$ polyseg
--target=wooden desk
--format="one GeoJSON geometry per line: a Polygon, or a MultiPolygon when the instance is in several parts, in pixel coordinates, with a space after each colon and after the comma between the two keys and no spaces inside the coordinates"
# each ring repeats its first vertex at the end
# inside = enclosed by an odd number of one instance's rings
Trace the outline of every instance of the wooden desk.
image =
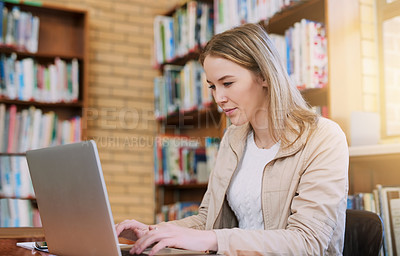
{"type": "Polygon", "coordinates": [[[0,228],[0,256],[27,256],[29,255],[42,256],[46,254],[40,254],[39,252],[33,251],[16,246],[16,242],[40,241],[44,241],[44,233],[42,228],[0,228]]]}
{"type": "MultiPolygon", "coordinates": [[[[44,232],[42,228],[0,228],[0,256],[46,256],[50,255],[50,254],[33,250],[23,248],[16,245],[17,242],[23,242],[44,241],[44,232]]],[[[122,238],[119,238],[118,242],[128,244],[133,242],[122,238]]],[[[209,254],[208,256],[215,255],[217,254],[209,254]]],[[[205,255],[204,253],[200,255],[205,255]]]]}

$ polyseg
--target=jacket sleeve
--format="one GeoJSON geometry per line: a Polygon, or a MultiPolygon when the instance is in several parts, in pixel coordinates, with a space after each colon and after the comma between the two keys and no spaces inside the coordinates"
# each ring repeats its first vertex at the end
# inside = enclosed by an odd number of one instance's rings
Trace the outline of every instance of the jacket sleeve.
{"type": "Polygon", "coordinates": [[[297,189],[290,206],[290,212],[285,229],[267,230],[220,229],[213,231],[217,234],[218,246],[218,252],[227,255],[316,255],[333,254],[327,250],[332,239],[337,239],[338,243],[335,247],[342,249],[344,232],[344,222],[348,189],[348,148],[344,133],[337,124],[329,121],[319,126],[308,140],[303,150],[306,157],[300,169],[297,189]],[[342,238],[334,237],[334,233],[342,238]]]}

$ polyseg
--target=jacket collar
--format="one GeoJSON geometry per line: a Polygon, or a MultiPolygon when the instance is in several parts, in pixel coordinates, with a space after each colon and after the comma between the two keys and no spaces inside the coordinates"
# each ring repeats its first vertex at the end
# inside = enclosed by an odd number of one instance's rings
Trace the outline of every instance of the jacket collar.
{"type": "MultiPolygon", "coordinates": [[[[251,128],[250,123],[245,124],[240,126],[236,126],[232,125],[228,140],[229,144],[232,149],[237,155],[240,160],[244,152],[245,147],[248,133],[250,132],[251,128]]],[[[307,126],[304,132],[301,137],[296,140],[297,134],[291,132],[287,132],[287,136],[290,141],[294,141],[293,145],[287,146],[281,146],[279,150],[274,159],[274,160],[283,157],[289,156],[294,154],[300,150],[305,144],[308,138],[311,134],[312,128],[307,126]]],[[[299,128],[296,128],[297,132],[299,131],[299,128]]]]}

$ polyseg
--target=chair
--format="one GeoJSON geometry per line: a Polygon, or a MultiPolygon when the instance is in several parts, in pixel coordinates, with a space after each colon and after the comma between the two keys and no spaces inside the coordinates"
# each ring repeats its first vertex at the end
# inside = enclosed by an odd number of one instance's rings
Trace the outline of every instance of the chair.
{"type": "Polygon", "coordinates": [[[367,211],[347,209],[346,214],[346,220],[345,235],[343,255],[346,256],[355,256],[359,255],[366,256],[377,256],[382,246],[383,238],[383,224],[380,216],[375,213],[367,211]]]}

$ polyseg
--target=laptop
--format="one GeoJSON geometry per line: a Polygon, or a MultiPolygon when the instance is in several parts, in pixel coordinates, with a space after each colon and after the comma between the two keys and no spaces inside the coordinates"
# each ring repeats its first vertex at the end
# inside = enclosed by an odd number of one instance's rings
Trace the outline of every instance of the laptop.
{"type": "MultiPolygon", "coordinates": [[[[38,206],[49,252],[58,255],[101,255],[114,256],[129,255],[129,247],[123,249],[119,247],[108,197],[97,149],[95,142],[91,140],[82,142],[33,150],[27,151],[26,156],[38,206]]],[[[203,253],[167,248],[160,251],[159,255],[204,255],[203,253]]]]}

